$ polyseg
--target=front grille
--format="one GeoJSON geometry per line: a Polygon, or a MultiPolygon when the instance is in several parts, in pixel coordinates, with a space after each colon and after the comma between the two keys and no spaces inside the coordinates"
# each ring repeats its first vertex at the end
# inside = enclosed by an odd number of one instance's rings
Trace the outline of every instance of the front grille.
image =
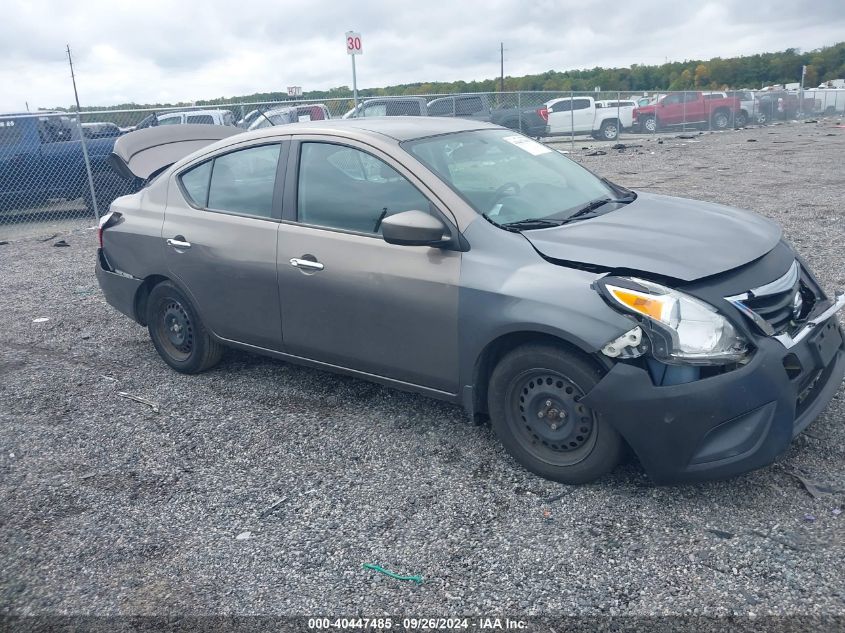
{"type": "Polygon", "coordinates": [[[742,294],[726,298],[757,326],[762,333],[770,335],[793,331],[811,311],[816,301],[816,296],[802,278],[802,271],[798,262],[794,261],[787,273],[772,282],[750,290],[742,294]]]}
{"type": "MultiPolygon", "coordinates": [[[[795,284],[786,290],[774,294],[759,296],[753,296],[745,301],[745,305],[765,320],[774,330],[776,334],[789,330],[795,317],[795,296],[800,293],[800,280],[796,280],[795,284]]],[[[803,296],[801,302],[803,303],[803,296]]]]}

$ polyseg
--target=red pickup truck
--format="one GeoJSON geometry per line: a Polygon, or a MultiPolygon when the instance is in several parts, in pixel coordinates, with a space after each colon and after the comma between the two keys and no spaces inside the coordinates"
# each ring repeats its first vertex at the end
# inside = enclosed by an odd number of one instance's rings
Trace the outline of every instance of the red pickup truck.
{"type": "Polygon", "coordinates": [[[727,129],[736,120],[741,108],[740,98],[725,97],[717,94],[707,94],[689,91],[673,93],[660,97],[654,103],[633,109],[633,125],[641,131],[652,132],[662,127],[668,127],[686,124],[704,124],[718,130],[727,129]]]}

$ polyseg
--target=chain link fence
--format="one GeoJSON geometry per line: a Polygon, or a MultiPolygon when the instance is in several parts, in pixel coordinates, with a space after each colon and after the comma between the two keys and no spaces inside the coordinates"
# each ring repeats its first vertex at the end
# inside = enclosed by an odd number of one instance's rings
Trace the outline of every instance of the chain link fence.
{"type": "Polygon", "coordinates": [[[361,97],[357,106],[351,97],[318,101],[296,100],[147,109],[84,111],[80,114],[63,112],[41,112],[0,115],[0,238],[93,225],[115,197],[134,191],[143,183],[123,181],[110,167],[108,159],[116,138],[128,132],[146,127],[194,123],[233,126],[251,130],[309,120],[398,115],[459,117],[498,124],[575,152],[575,143],[610,144],[634,142],[644,134],[663,135],[699,130],[725,131],[749,125],[764,125],[809,117],[842,116],[845,111],[845,89],[814,89],[802,91],[770,91],[736,90],[678,91],[508,92],[361,97]]]}

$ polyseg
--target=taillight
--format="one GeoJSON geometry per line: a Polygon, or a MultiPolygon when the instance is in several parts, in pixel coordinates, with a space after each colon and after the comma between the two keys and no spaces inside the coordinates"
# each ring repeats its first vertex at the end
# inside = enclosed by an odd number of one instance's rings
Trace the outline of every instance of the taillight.
{"type": "Polygon", "coordinates": [[[548,121],[549,113],[547,108],[546,107],[542,107],[537,110],[537,114],[547,123],[548,121]]]}
{"type": "Polygon", "coordinates": [[[97,231],[98,237],[99,247],[103,249],[103,236],[104,230],[112,226],[118,222],[122,216],[122,214],[115,211],[111,211],[102,217],[99,222],[97,231]]]}

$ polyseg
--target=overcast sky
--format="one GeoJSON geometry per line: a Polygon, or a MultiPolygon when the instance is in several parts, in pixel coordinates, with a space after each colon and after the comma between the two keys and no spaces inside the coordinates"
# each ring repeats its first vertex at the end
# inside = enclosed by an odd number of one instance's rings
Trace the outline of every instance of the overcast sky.
{"type": "Polygon", "coordinates": [[[0,111],[23,110],[27,101],[31,108],[72,104],[73,95],[64,48],[69,43],[74,55],[80,99],[83,105],[188,101],[286,89],[290,85],[301,85],[306,90],[351,85],[350,63],[344,48],[344,32],[353,29],[363,34],[364,55],[358,58],[358,87],[373,87],[406,82],[489,78],[499,75],[499,41],[505,42],[505,74],[514,75],[580,68],[658,64],[668,60],[723,57],[796,48],[810,50],[845,38],[844,0],[761,0],[686,2],[675,0],[585,0],[385,1],[289,0],[120,1],[4,0],[0,25],[0,111]]]}

